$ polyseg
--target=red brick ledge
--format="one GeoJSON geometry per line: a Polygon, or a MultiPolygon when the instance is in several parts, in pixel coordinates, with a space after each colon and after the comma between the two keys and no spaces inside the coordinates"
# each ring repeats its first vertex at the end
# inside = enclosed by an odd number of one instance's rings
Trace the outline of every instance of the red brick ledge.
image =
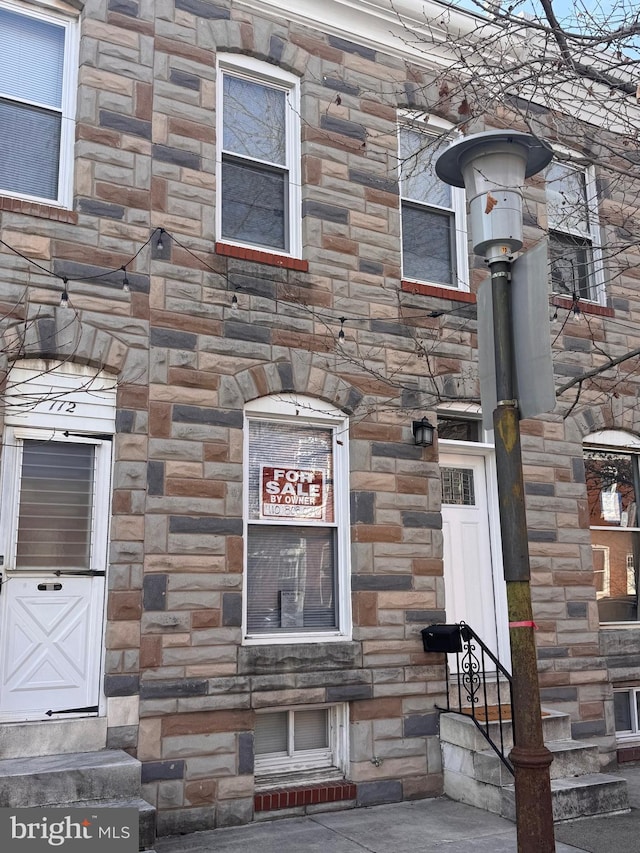
{"type": "Polygon", "coordinates": [[[349,800],[355,800],[357,793],[356,785],[346,781],[336,781],[288,789],[278,789],[256,794],[254,798],[254,811],[267,811],[349,800]]]}
{"type": "Polygon", "coordinates": [[[3,196],[0,196],[0,210],[25,214],[37,217],[52,219],[61,222],[73,224],[77,224],[78,220],[78,216],[77,212],[61,208],[51,205],[3,196]]]}
{"type": "Polygon", "coordinates": [[[617,760],[619,764],[640,761],[640,746],[631,746],[627,747],[619,747],[617,750],[617,760]]]}
{"type": "MultiPolygon", "coordinates": [[[[614,317],[615,313],[612,308],[606,307],[590,302],[579,299],[578,306],[581,313],[607,317],[614,317]]],[[[565,308],[569,310],[573,308],[573,299],[561,296],[551,296],[551,304],[557,307],[565,308]]]]}
{"type": "Polygon", "coordinates": [[[414,294],[424,295],[457,302],[476,303],[476,295],[473,293],[456,289],[423,284],[407,281],[401,281],[401,287],[402,291],[414,294]]]}
{"type": "Polygon", "coordinates": [[[307,272],[309,267],[308,261],[287,256],[247,248],[218,242],[215,242],[215,249],[216,254],[265,264],[299,271],[303,272],[307,272]]]}

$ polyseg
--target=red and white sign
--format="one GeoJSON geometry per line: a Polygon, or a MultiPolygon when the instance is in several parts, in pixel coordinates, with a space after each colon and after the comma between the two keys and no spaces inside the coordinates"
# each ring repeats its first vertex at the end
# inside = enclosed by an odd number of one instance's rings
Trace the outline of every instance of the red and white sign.
{"type": "Polygon", "coordinates": [[[308,519],[325,520],[325,503],[324,472],[319,470],[300,469],[281,466],[262,465],[261,470],[261,518],[308,519]]]}

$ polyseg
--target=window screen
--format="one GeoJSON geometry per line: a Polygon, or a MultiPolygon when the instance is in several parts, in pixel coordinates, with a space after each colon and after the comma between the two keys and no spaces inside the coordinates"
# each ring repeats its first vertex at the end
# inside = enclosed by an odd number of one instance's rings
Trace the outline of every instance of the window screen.
{"type": "Polygon", "coordinates": [[[57,200],[62,112],[62,95],[66,31],[64,26],[5,9],[0,9],[0,132],[3,142],[3,155],[0,159],[0,190],[57,200]]]}
{"type": "Polygon", "coordinates": [[[94,445],[26,440],[23,447],[18,523],[16,567],[20,569],[44,568],[87,570],[90,566],[94,489],[94,445]]]}
{"type": "Polygon", "coordinates": [[[289,108],[287,92],[283,89],[224,73],[223,78],[223,104],[222,205],[222,236],[227,239],[288,251],[289,201],[289,170],[287,162],[287,112],[289,108]]]}
{"type": "Polygon", "coordinates": [[[250,634],[335,630],[337,626],[337,526],[335,521],[333,429],[320,426],[261,420],[249,420],[248,516],[247,545],[247,629],[250,634]]]}

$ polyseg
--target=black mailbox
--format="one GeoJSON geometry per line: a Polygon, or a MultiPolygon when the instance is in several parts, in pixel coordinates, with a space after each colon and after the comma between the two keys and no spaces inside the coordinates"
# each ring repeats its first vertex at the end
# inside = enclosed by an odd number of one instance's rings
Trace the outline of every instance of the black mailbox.
{"type": "Polygon", "coordinates": [[[433,624],[421,630],[424,650],[428,652],[449,653],[462,652],[462,646],[461,625],[457,624],[433,624]]]}

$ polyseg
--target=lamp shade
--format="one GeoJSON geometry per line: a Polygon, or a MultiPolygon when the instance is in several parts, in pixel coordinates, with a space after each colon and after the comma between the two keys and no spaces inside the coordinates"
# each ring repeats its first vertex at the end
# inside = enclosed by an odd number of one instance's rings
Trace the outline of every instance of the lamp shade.
{"type": "Polygon", "coordinates": [[[529,134],[518,132],[491,131],[463,138],[444,152],[436,163],[436,174],[444,181],[454,186],[463,186],[466,190],[470,211],[470,229],[475,254],[491,258],[507,255],[522,248],[522,189],[526,178],[538,172],[550,162],[553,152],[548,144],[529,134]]]}
{"type": "Polygon", "coordinates": [[[435,428],[430,423],[425,416],[421,420],[413,421],[412,427],[415,444],[418,446],[430,446],[433,444],[435,428]]]}

